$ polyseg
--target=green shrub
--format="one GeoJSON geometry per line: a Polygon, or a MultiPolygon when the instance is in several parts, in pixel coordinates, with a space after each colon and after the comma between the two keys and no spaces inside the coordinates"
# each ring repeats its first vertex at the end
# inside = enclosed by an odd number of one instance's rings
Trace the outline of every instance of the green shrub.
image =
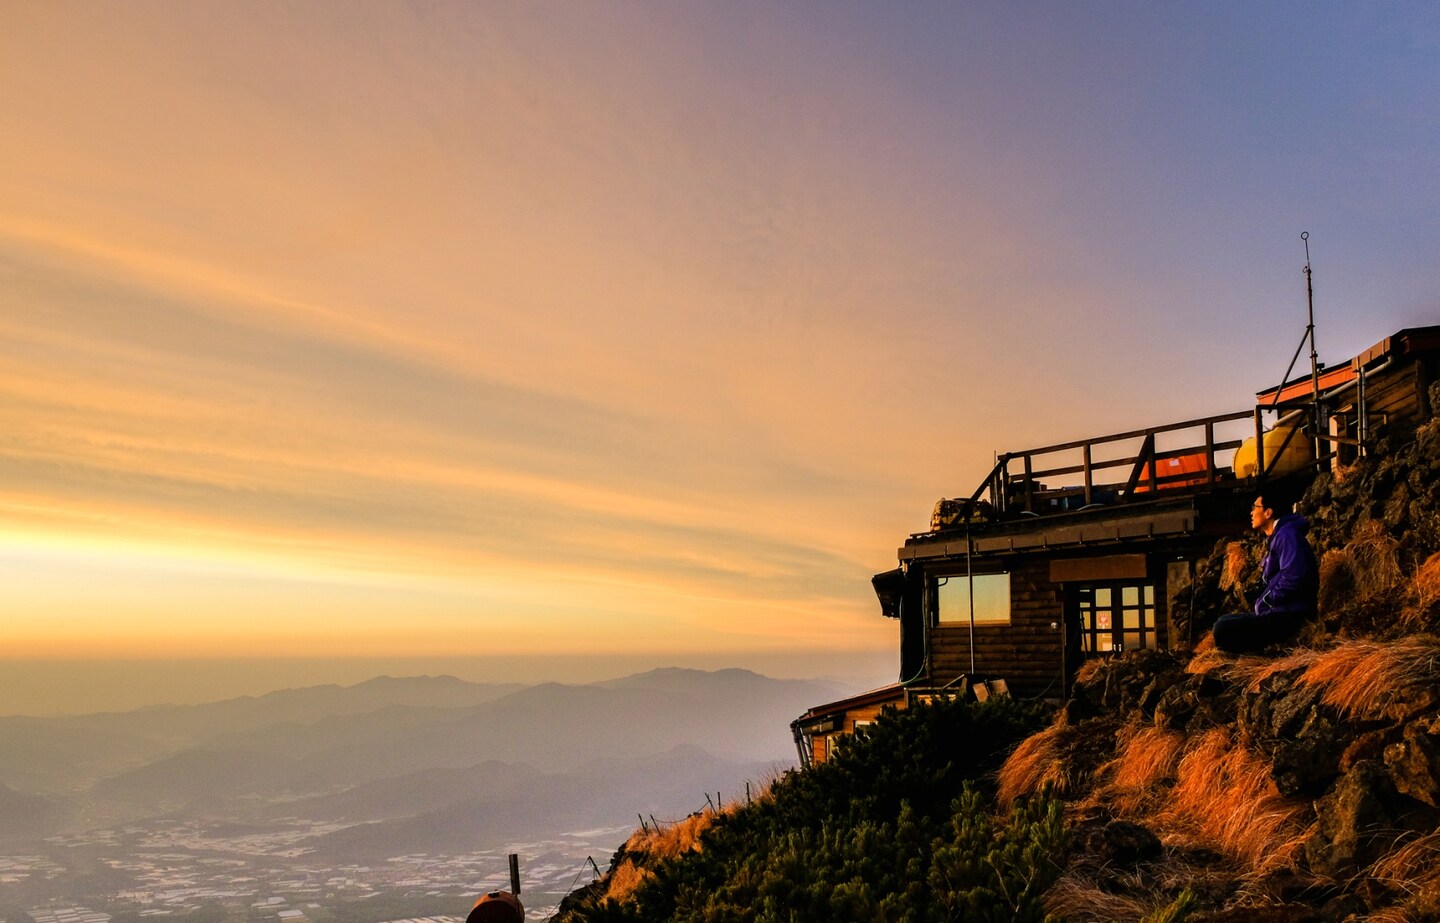
{"type": "Polygon", "coordinates": [[[1057,876],[1064,851],[1064,833],[1059,803],[1047,797],[1020,803],[1005,817],[991,815],[985,779],[1017,741],[1041,726],[1041,711],[1005,699],[982,704],[949,701],[884,713],[864,734],[844,744],[831,760],[808,771],[790,773],[775,784],[767,798],[720,818],[704,837],[701,850],[653,864],[653,877],[634,893],[632,901],[568,909],[569,921],[743,921],[880,920],[913,923],[936,921],[1043,921],[1040,897],[1057,876]]]}

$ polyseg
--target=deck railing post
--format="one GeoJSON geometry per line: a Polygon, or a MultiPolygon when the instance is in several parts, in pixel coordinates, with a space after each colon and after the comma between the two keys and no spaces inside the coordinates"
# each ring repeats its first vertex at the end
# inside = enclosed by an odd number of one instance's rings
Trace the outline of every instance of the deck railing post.
{"type": "Polygon", "coordinates": [[[1146,444],[1149,450],[1149,489],[1153,498],[1158,488],[1157,482],[1158,466],[1158,453],[1156,447],[1155,433],[1151,432],[1147,437],[1146,444]]]}
{"type": "Polygon", "coordinates": [[[1008,469],[1008,465],[1011,456],[1007,454],[1001,456],[999,460],[999,466],[997,476],[1001,494],[1001,499],[1007,512],[1010,510],[1010,477],[1008,469]]]}
{"type": "Polygon", "coordinates": [[[1216,479],[1214,428],[1214,421],[1206,421],[1205,427],[1207,478],[1207,483],[1213,484],[1216,479]]]}
{"type": "Polygon", "coordinates": [[[1366,383],[1364,362],[1358,362],[1357,409],[1356,427],[1358,446],[1356,455],[1358,459],[1367,455],[1366,445],[1368,437],[1366,383]]]}
{"type": "Polygon", "coordinates": [[[1084,502],[1087,506],[1093,503],[1093,477],[1092,466],[1091,445],[1087,442],[1082,448],[1084,487],[1084,502]]]}
{"type": "Polygon", "coordinates": [[[1023,456],[1024,480],[1024,507],[1026,512],[1034,512],[1033,497],[1033,478],[1032,457],[1028,452],[1023,456]]]}

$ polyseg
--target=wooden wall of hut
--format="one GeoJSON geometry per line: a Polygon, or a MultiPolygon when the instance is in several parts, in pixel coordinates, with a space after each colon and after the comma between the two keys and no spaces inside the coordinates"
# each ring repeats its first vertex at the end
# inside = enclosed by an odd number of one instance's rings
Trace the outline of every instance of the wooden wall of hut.
{"type": "MultiPolygon", "coordinates": [[[[1049,559],[1036,556],[1016,558],[1007,562],[1011,576],[1011,610],[1009,624],[980,624],[975,627],[975,672],[983,677],[1004,678],[1013,694],[1024,696],[1039,695],[1051,686],[1059,688],[1062,646],[1059,626],[1063,613],[1063,598],[1060,585],[1049,580],[1049,559]]],[[[968,625],[951,623],[932,629],[930,667],[932,684],[942,686],[970,671],[970,629],[968,625]]]]}

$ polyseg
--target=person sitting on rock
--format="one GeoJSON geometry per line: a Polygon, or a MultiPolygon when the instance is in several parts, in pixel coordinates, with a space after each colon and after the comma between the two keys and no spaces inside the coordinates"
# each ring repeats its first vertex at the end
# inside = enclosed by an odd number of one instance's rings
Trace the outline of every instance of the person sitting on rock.
{"type": "Polygon", "coordinates": [[[1221,615],[1213,627],[1213,638],[1217,649],[1232,653],[1250,653],[1290,639],[1317,612],[1318,570],[1313,552],[1307,540],[1308,522],[1304,517],[1292,513],[1276,514],[1279,508],[1289,509],[1288,504],[1274,503],[1275,493],[1268,489],[1256,497],[1251,510],[1251,526],[1267,536],[1260,570],[1265,587],[1251,613],[1221,615]]]}

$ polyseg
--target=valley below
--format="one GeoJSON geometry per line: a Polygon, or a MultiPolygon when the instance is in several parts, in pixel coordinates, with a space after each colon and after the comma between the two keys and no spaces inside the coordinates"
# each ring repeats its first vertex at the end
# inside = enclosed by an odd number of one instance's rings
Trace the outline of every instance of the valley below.
{"type": "Polygon", "coordinates": [[[0,717],[0,913],[11,923],[135,923],[154,918],[202,923],[375,923],[404,920],[456,923],[481,893],[508,886],[508,853],[520,856],[523,898],[532,917],[544,919],[567,891],[590,880],[641,819],[670,821],[722,801],[738,801],[795,763],[788,722],[807,707],[854,690],[821,681],[775,680],[742,670],[702,671],[666,669],[596,684],[526,686],[468,683],[450,677],[380,678],[351,687],[313,687],[203,705],[154,707],[127,712],[57,718],[0,717]]]}

